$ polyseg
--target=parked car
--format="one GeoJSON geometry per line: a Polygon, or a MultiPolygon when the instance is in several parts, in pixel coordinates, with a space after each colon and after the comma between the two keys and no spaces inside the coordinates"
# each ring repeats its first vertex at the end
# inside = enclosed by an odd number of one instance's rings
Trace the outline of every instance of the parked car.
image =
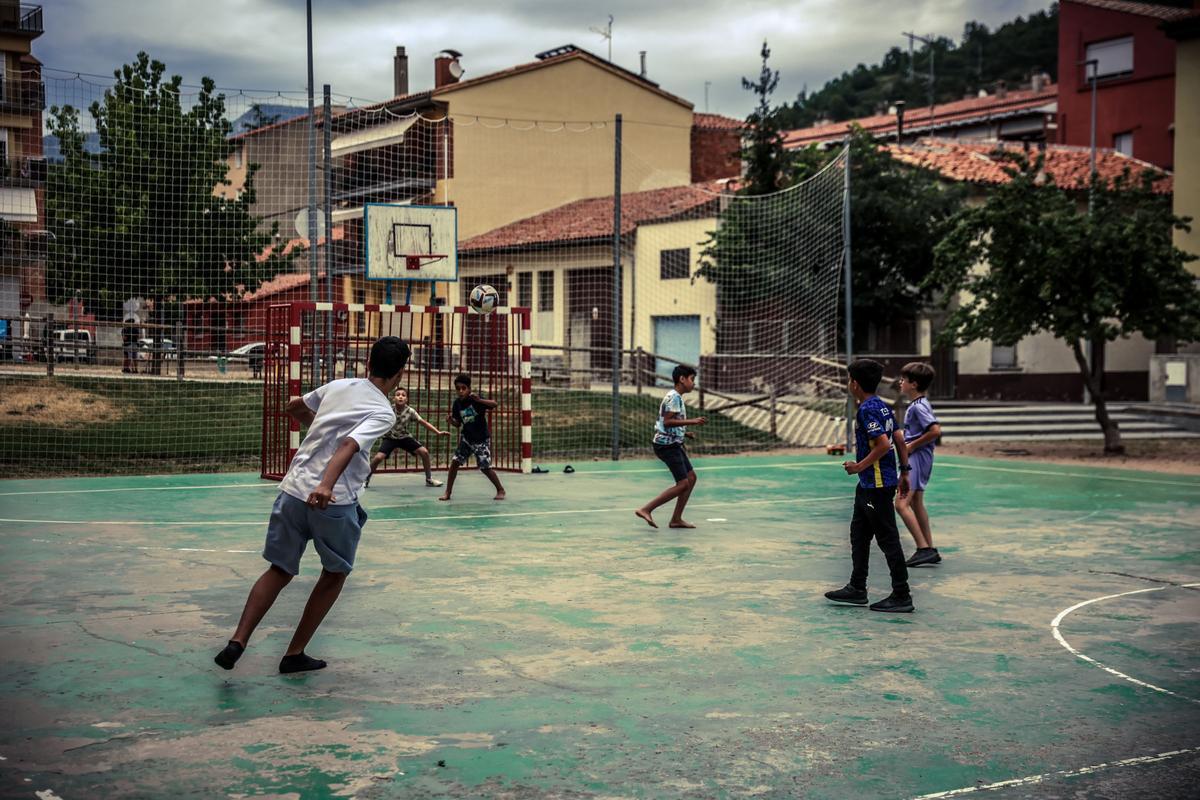
{"type": "Polygon", "coordinates": [[[241,346],[230,351],[223,356],[209,356],[210,360],[219,360],[223,358],[228,362],[235,362],[246,363],[253,377],[257,378],[261,373],[264,365],[266,344],[262,342],[253,342],[241,346]]]}
{"type": "MultiPolygon", "coordinates": [[[[152,360],[155,352],[155,343],[153,338],[140,338],[137,344],[137,360],[152,360]]],[[[177,359],[177,351],[175,345],[171,339],[167,338],[162,338],[159,343],[158,348],[163,359],[177,359]]]]}
{"type": "Polygon", "coordinates": [[[54,331],[52,345],[55,360],[59,362],[71,360],[81,363],[89,363],[95,361],[95,348],[91,331],[86,329],[64,329],[54,331]]]}

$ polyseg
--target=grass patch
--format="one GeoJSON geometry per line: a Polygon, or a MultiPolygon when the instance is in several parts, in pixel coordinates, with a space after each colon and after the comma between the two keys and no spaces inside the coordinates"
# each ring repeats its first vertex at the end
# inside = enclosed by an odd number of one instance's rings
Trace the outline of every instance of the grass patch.
{"type": "MultiPolygon", "coordinates": [[[[0,466],[9,476],[97,475],[256,470],[260,466],[262,389],[255,384],[233,382],[157,380],[79,376],[0,376],[0,395],[7,403],[0,407],[0,466]]],[[[611,452],[611,395],[585,391],[534,388],[534,457],[607,458],[611,452]]],[[[698,436],[688,447],[696,455],[783,445],[782,441],[718,414],[710,416],[708,425],[693,430],[698,436]]],[[[658,396],[621,396],[620,439],[622,454],[649,453],[659,401],[658,396]]]]}

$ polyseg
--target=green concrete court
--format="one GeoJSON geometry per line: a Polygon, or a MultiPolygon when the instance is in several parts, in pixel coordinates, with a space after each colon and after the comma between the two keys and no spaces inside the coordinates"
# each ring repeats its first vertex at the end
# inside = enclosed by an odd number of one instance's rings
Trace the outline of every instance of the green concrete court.
{"type": "MultiPolygon", "coordinates": [[[[320,563],[312,552],[231,674],[210,661],[232,630],[249,586],[265,565],[258,554],[275,487],[246,473],[0,482],[3,656],[0,660],[0,797],[405,797],[615,798],[620,797],[1182,797],[1200,785],[1200,477],[954,458],[940,458],[928,499],[943,565],[914,571],[915,615],[887,615],[827,604],[821,592],[842,585],[850,568],[846,530],[854,484],[831,458],[766,456],[701,459],[691,513],[697,531],[649,530],[629,510],[669,482],[665,468],[651,460],[577,464],[578,473],[506,477],[510,501],[495,504],[482,477],[464,472],[449,506],[415,476],[380,476],[362,499],[371,516],[348,587],[308,651],[331,662],[325,671],[283,678],[274,671],[320,563]]],[[[886,571],[873,552],[872,598],[885,594],[886,571]]]]}

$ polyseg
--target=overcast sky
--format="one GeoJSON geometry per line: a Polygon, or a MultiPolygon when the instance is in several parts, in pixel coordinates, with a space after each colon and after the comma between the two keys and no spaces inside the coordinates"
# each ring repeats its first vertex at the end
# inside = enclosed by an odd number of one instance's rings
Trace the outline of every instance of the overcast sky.
{"type": "MultiPolygon", "coordinates": [[[[613,14],[612,58],[619,65],[638,71],[639,51],[647,51],[649,78],[705,111],[705,81],[710,82],[708,110],[742,118],[752,107],[752,96],[741,88],[740,78],[757,76],[764,37],[772,49],[771,65],[782,73],[775,101],[791,101],[806,83],[811,90],[858,63],[875,63],[891,45],[905,46],[902,30],[960,38],[965,21],[977,20],[991,26],[1049,7],[1049,0],[609,0],[605,1],[559,0],[314,0],[314,56],[318,103],[321,83],[330,83],[336,94],[369,100],[382,100],[392,95],[392,57],[397,44],[408,48],[411,91],[431,88],[433,55],[445,48],[459,50],[468,78],[531,61],[535,53],[570,42],[605,57],[608,43],[590,28],[603,28],[613,14]]],[[[208,75],[221,87],[301,91],[306,88],[305,0],[45,0],[43,35],[34,42],[34,53],[48,68],[106,75],[144,49],[191,85],[208,75]]]]}

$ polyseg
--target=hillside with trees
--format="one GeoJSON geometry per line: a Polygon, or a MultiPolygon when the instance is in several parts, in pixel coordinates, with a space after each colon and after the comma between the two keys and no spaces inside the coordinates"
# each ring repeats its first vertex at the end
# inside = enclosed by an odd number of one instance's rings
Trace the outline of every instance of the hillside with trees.
{"type": "Polygon", "coordinates": [[[934,67],[934,98],[936,103],[949,102],[985,89],[991,93],[1000,81],[1011,88],[1025,82],[1033,72],[1045,72],[1054,78],[1057,65],[1058,3],[1046,10],[1006,23],[993,31],[980,22],[968,22],[958,43],[946,37],[936,37],[931,45],[915,43],[911,59],[906,45],[891,48],[880,63],[869,66],[861,64],[826,83],[821,89],[810,94],[802,92],[795,102],[781,106],[778,121],[784,129],[807,127],[821,120],[841,121],[880,113],[896,100],[904,100],[910,108],[927,106],[929,102],[929,64],[932,56],[934,67]]]}

